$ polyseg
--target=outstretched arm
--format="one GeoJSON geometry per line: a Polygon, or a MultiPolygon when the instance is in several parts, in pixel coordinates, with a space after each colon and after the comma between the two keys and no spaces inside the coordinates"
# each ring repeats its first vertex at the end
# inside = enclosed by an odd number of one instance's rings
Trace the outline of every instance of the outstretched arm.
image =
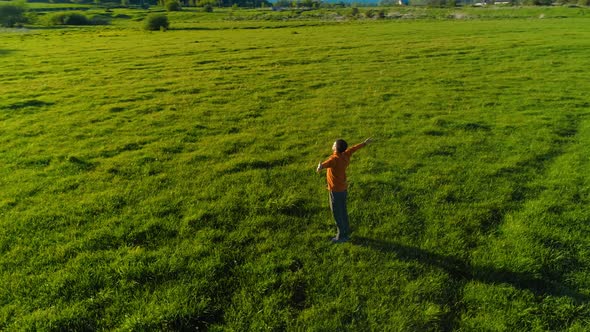
{"type": "Polygon", "coordinates": [[[320,161],[316,169],[316,172],[318,172],[324,169],[327,169],[333,167],[334,159],[333,155],[332,157],[323,162],[320,161]]]}
{"type": "Polygon", "coordinates": [[[359,149],[363,148],[364,147],[373,141],[373,139],[372,138],[368,138],[361,143],[355,145],[347,150],[349,153],[353,153],[359,149]]]}

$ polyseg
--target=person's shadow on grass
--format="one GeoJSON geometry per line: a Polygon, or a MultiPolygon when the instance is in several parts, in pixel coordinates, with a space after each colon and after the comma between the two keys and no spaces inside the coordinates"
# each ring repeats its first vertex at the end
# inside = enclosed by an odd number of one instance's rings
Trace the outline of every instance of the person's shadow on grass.
{"type": "Polygon", "coordinates": [[[567,283],[555,273],[550,271],[551,276],[547,276],[548,273],[537,275],[524,272],[516,272],[491,266],[474,266],[464,260],[454,257],[431,252],[418,248],[382,240],[356,236],[352,240],[352,244],[366,247],[386,253],[395,253],[399,260],[410,261],[417,261],[444,270],[456,281],[460,282],[477,281],[489,284],[509,284],[518,289],[531,291],[538,296],[545,296],[549,295],[558,296],[568,296],[577,301],[586,302],[590,300],[590,297],[575,290],[567,287],[567,283]]]}

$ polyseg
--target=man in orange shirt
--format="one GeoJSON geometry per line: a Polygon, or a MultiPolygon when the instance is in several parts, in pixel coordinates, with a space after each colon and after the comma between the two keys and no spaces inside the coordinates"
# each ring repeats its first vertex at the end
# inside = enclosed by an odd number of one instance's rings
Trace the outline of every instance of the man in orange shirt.
{"type": "Polygon", "coordinates": [[[338,232],[336,236],[331,241],[335,243],[345,242],[349,240],[349,234],[350,236],[348,217],[346,205],[347,192],[346,169],[349,165],[351,156],[354,152],[370,143],[372,140],[369,138],[363,142],[352,147],[348,148],[346,141],[339,139],[335,141],[332,147],[333,153],[327,160],[318,164],[316,171],[318,172],[323,169],[327,169],[327,179],[330,201],[330,205],[336,224],[338,232]]]}

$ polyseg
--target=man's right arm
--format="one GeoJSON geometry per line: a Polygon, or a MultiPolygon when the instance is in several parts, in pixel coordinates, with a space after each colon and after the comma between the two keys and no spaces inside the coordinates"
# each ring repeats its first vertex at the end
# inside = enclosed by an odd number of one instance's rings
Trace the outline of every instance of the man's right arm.
{"type": "Polygon", "coordinates": [[[316,172],[318,172],[323,169],[329,168],[333,166],[333,156],[323,162],[320,161],[316,170],[316,172]]]}

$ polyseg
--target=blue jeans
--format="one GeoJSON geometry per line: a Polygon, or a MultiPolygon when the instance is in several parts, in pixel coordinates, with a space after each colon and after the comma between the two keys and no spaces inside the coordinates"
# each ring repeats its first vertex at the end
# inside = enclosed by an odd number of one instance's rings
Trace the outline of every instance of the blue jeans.
{"type": "Polygon", "coordinates": [[[330,191],[330,207],[335,220],[338,232],[335,239],[348,239],[350,234],[348,217],[346,203],[347,195],[347,191],[341,192],[334,192],[330,191]]]}

